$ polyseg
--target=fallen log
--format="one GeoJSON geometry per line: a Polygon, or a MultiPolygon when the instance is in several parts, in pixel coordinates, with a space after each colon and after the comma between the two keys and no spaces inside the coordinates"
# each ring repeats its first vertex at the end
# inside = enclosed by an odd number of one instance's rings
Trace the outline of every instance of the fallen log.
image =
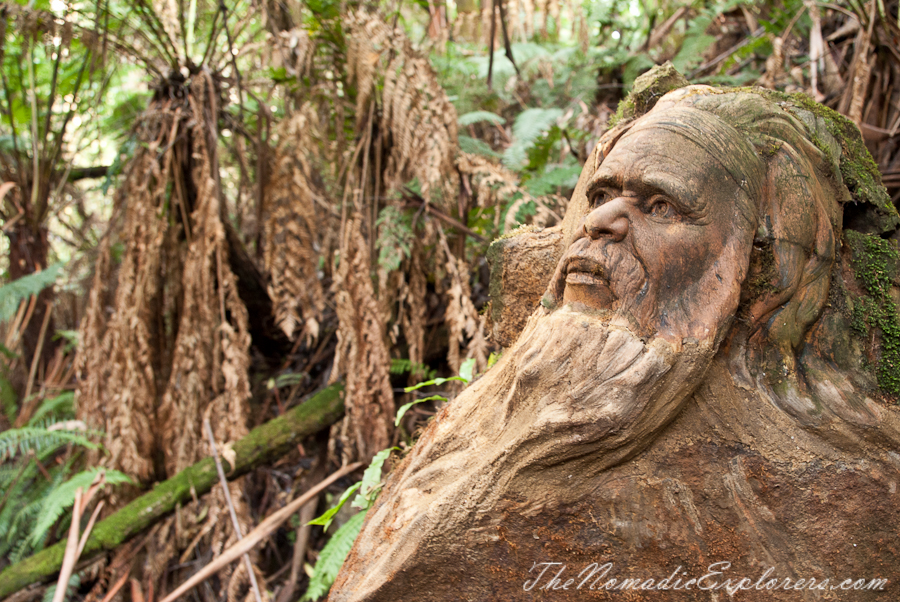
{"type": "MultiPolygon", "coordinates": [[[[223,458],[228,478],[232,480],[282,455],[305,437],[333,424],[343,413],[343,386],[337,383],[320,391],[308,400],[283,415],[257,427],[233,445],[234,466],[223,458]]],[[[89,558],[103,552],[110,551],[153,524],[175,508],[176,504],[192,499],[192,491],[199,496],[209,491],[218,479],[214,460],[208,457],[182,471],[133,501],[102,521],[96,524],[83,550],[82,558],[89,558]]],[[[53,576],[61,567],[66,544],[63,540],[0,572],[0,598],[6,597],[30,584],[53,576]]]]}

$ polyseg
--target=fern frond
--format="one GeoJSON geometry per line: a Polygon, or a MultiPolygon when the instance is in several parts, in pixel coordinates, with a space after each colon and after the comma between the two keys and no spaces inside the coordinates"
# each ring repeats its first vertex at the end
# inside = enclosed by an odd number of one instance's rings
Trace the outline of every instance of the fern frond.
{"type": "Polygon", "coordinates": [[[513,144],[508,147],[504,153],[503,161],[506,166],[512,169],[521,168],[527,159],[527,152],[534,144],[538,137],[551,128],[563,114],[562,109],[555,108],[543,109],[538,107],[525,110],[517,116],[513,126],[513,144]]]}
{"type": "Polygon", "coordinates": [[[459,116],[457,122],[459,126],[467,126],[476,123],[487,121],[496,124],[501,125],[506,123],[506,120],[501,116],[491,112],[483,110],[477,110],[459,116]]]}
{"type": "MultiPolygon", "coordinates": [[[[67,509],[74,504],[76,490],[80,487],[85,492],[102,468],[92,468],[76,475],[64,483],[57,486],[44,497],[39,517],[31,531],[29,539],[36,548],[52,526],[67,509]]],[[[112,485],[127,483],[132,483],[131,479],[123,473],[113,470],[106,470],[106,483],[112,485]]]]}
{"type": "Polygon", "coordinates": [[[402,358],[398,359],[391,359],[391,363],[389,371],[393,375],[411,374],[426,380],[434,379],[436,375],[436,370],[430,367],[426,364],[413,362],[409,359],[402,358]]]}
{"type": "Polygon", "coordinates": [[[10,319],[15,313],[20,303],[29,297],[37,294],[45,288],[55,283],[59,273],[64,264],[59,262],[49,266],[43,270],[17,279],[0,287],[0,322],[4,322],[10,319]]]}
{"type": "Polygon", "coordinates": [[[70,443],[93,449],[100,448],[99,444],[91,441],[90,436],[97,436],[95,431],[49,430],[44,426],[30,426],[17,429],[10,429],[0,433],[0,461],[4,461],[19,454],[23,455],[33,451],[37,456],[48,450],[53,450],[70,443]]]}
{"type": "Polygon", "coordinates": [[[37,425],[43,420],[55,415],[60,419],[69,419],[74,418],[74,391],[65,391],[56,396],[44,399],[41,404],[32,417],[28,422],[27,426],[32,427],[37,425]]]}
{"type": "Polygon", "coordinates": [[[571,165],[558,165],[546,166],[542,173],[529,179],[525,185],[526,190],[534,197],[538,197],[550,194],[556,193],[558,188],[574,188],[582,170],[582,166],[577,164],[571,165]]]}
{"type": "Polygon", "coordinates": [[[322,550],[314,568],[307,591],[301,600],[306,601],[316,600],[327,593],[361,529],[366,512],[359,512],[351,518],[337,530],[322,550]]]}
{"type": "Polygon", "coordinates": [[[462,152],[478,155],[494,159],[498,159],[503,158],[501,154],[493,150],[488,143],[482,140],[463,135],[458,136],[459,147],[462,152]]]}

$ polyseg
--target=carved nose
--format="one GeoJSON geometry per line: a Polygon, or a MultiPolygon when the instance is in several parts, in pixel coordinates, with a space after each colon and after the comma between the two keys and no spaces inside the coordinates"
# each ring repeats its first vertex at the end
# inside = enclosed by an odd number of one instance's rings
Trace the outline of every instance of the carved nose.
{"type": "Polygon", "coordinates": [[[584,226],[585,234],[593,240],[597,240],[601,237],[607,237],[616,242],[623,240],[628,233],[629,225],[626,204],[620,199],[615,199],[605,203],[593,210],[586,216],[584,226]]]}

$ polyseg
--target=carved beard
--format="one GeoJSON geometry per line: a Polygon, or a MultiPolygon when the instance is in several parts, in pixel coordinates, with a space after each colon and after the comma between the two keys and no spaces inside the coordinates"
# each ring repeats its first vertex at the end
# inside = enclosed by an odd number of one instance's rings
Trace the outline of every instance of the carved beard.
{"type": "Polygon", "coordinates": [[[711,361],[718,336],[679,348],[658,337],[646,343],[624,328],[612,327],[596,316],[576,312],[568,306],[548,314],[541,308],[531,317],[525,331],[497,365],[440,412],[416,444],[409,456],[394,470],[336,582],[330,601],[416,599],[416,592],[393,591],[390,577],[400,571],[422,572],[432,584],[452,576],[441,573],[441,564],[449,557],[464,557],[477,564],[478,553],[495,542],[501,505],[513,499],[533,507],[576,500],[591,493],[594,476],[645,449],[663,427],[674,418],[700,382],[711,361]]]}

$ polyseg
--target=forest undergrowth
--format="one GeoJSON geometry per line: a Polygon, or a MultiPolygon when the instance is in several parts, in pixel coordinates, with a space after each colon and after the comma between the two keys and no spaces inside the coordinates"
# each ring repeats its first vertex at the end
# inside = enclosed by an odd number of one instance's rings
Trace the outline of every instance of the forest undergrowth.
{"type": "Polygon", "coordinates": [[[243,540],[258,537],[246,556],[219,568],[187,595],[199,600],[316,600],[325,595],[388,468],[408,450],[427,421],[503,351],[490,337],[487,249],[493,240],[523,226],[548,227],[560,222],[584,162],[638,75],[668,60],[693,83],[762,87],[805,94],[846,115],[859,126],[895,205],[900,201],[900,21],[897,0],[762,3],[749,0],[672,2],[521,0],[400,3],[99,0],[95,3],[42,0],[0,5],[0,271],[0,599],[92,602],[161,600],[243,540]],[[215,455],[224,468],[208,494],[186,487],[175,504],[135,536],[79,559],[93,526],[215,455]],[[341,387],[342,413],[235,480],[227,472],[257,428],[289,416],[330,385],[341,387]],[[338,469],[360,463],[262,536],[255,529],[338,469]]]}

